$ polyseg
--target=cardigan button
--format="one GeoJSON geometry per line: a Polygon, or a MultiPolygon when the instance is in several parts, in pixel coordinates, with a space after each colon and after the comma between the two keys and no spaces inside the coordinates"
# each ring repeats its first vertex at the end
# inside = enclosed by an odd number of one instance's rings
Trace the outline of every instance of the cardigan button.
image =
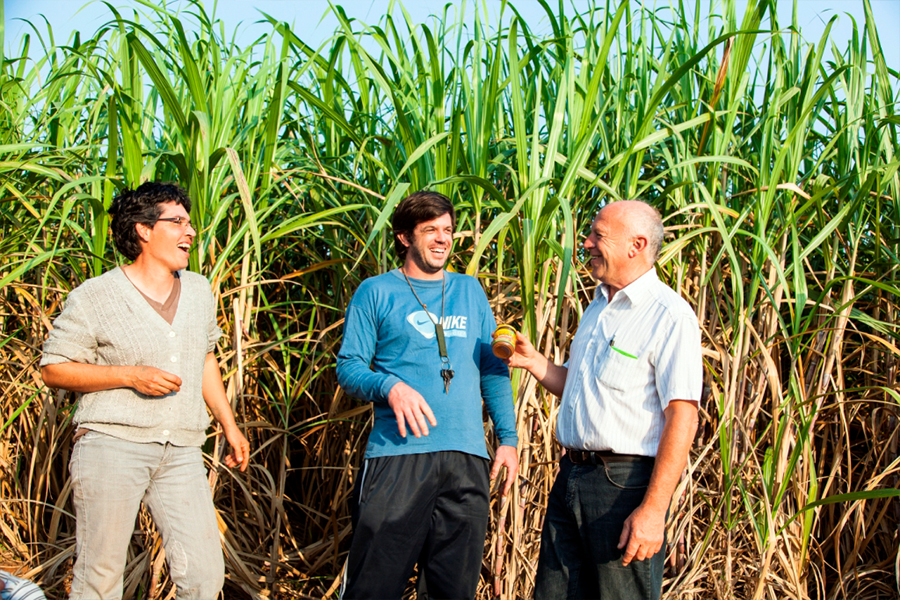
{"type": "Polygon", "coordinates": [[[170,331],[169,333],[169,337],[175,337],[176,335],[177,334],[173,331],[170,331]]]}
{"type": "Polygon", "coordinates": [[[164,436],[168,436],[170,432],[168,431],[170,430],[163,430],[162,433],[164,436]]]}
{"type": "Polygon", "coordinates": [[[171,360],[172,363],[177,362],[177,356],[175,356],[173,355],[170,360],[171,360]]]}

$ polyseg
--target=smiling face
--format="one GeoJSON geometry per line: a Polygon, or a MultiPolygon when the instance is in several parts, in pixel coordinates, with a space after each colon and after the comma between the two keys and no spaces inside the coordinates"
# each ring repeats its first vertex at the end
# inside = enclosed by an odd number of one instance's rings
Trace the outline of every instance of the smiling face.
{"type": "Polygon", "coordinates": [[[161,212],[158,221],[151,226],[140,224],[136,225],[138,234],[142,241],[141,260],[164,265],[169,271],[174,272],[188,267],[189,252],[193,242],[196,232],[190,223],[190,218],[184,206],[171,202],[160,204],[161,212]],[[181,218],[185,221],[179,224],[164,219],[181,218]]]}
{"type": "Polygon", "coordinates": [[[597,280],[609,285],[615,285],[623,260],[622,254],[627,251],[628,236],[621,223],[614,219],[609,219],[607,207],[600,211],[592,224],[590,232],[583,245],[590,255],[590,263],[592,276],[597,280]]]}
{"type": "Polygon", "coordinates": [[[421,279],[439,279],[442,275],[442,271],[449,257],[452,245],[453,225],[451,214],[445,214],[434,219],[417,224],[413,230],[411,237],[405,234],[400,234],[400,240],[408,249],[405,257],[404,270],[410,277],[421,279]]]}
{"type": "Polygon", "coordinates": [[[618,202],[606,206],[600,211],[592,224],[591,230],[583,245],[590,255],[591,276],[610,287],[611,295],[632,282],[652,268],[653,260],[647,250],[648,244],[647,236],[641,233],[635,233],[629,225],[629,214],[641,209],[633,202],[618,202]]]}

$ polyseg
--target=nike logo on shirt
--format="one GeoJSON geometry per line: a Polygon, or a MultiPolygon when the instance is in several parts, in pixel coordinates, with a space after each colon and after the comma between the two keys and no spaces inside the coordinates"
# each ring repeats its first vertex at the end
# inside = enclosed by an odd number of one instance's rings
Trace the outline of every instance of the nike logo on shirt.
{"type": "MultiPolygon", "coordinates": [[[[438,317],[430,312],[422,311],[417,311],[412,313],[407,317],[407,321],[422,335],[427,339],[431,339],[435,337],[435,327],[434,323],[438,321],[438,317]]],[[[467,316],[450,315],[445,317],[441,320],[444,330],[445,337],[466,337],[467,333],[467,316]]]]}

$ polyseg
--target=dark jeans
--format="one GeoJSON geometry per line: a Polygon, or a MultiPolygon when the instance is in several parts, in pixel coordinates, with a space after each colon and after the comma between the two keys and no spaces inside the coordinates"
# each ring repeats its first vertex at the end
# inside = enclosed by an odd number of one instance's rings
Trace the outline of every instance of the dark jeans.
{"type": "Polygon", "coordinates": [[[655,555],[643,561],[633,560],[627,568],[621,565],[622,553],[617,546],[624,522],[643,499],[653,468],[652,462],[609,462],[605,465],[574,465],[565,455],[560,462],[560,472],[551,490],[542,535],[534,596],[535,600],[583,599],[594,598],[605,600],[656,600],[660,597],[666,545],[655,555]]]}
{"type": "Polygon", "coordinates": [[[356,506],[353,516],[353,537],[347,564],[344,599],[400,599],[417,562],[429,599],[474,598],[480,574],[489,514],[489,464],[486,459],[459,452],[437,452],[433,453],[366,459],[355,486],[356,506]]]}

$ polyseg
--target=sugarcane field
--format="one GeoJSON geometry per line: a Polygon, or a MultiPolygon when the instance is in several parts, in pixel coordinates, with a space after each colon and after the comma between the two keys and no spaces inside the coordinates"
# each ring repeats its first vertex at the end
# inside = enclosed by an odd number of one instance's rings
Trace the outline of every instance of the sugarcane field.
{"type": "Polygon", "coordinates": [[[70,32],[16,0],[1,2],[0,61],[0,576],[0,597],[19,600],[29,588],[49,599],[335,599],[356,597],[593,598],[613,588],[595,545],[611,546],[616,572],[654,567],[649,596],[671,600],[884,600],[900,598],[900,80],[900,8],[890,0],[821,3],[798,0],[621,1],[591,0],[346,1],[113,0],[87,3],[97,16],[70,32]],[[421,509],[421,471],[446,460],[462,502],[478,497],[477,516],[421,509]],[[587,512],[600,496],[585,486],[577,509],[561,507],[588,471],[618,487],[615,505],[636,498],[607,536],[587,512]],[[670,312],[636,317],[652,288],[670,312]],[[583,540],[568,541],[554,516],[565,513],[583,540]],[[627,468],[644,482],[618,485],[610,473],[627,468]],[[185,468],[168,484],[161,470],[182,460],[185,468]],[[133,489],[126,479],[140,470],[149,479],[133,489]],[[654,437],[629,432],[638,419],[654,437]]]}

